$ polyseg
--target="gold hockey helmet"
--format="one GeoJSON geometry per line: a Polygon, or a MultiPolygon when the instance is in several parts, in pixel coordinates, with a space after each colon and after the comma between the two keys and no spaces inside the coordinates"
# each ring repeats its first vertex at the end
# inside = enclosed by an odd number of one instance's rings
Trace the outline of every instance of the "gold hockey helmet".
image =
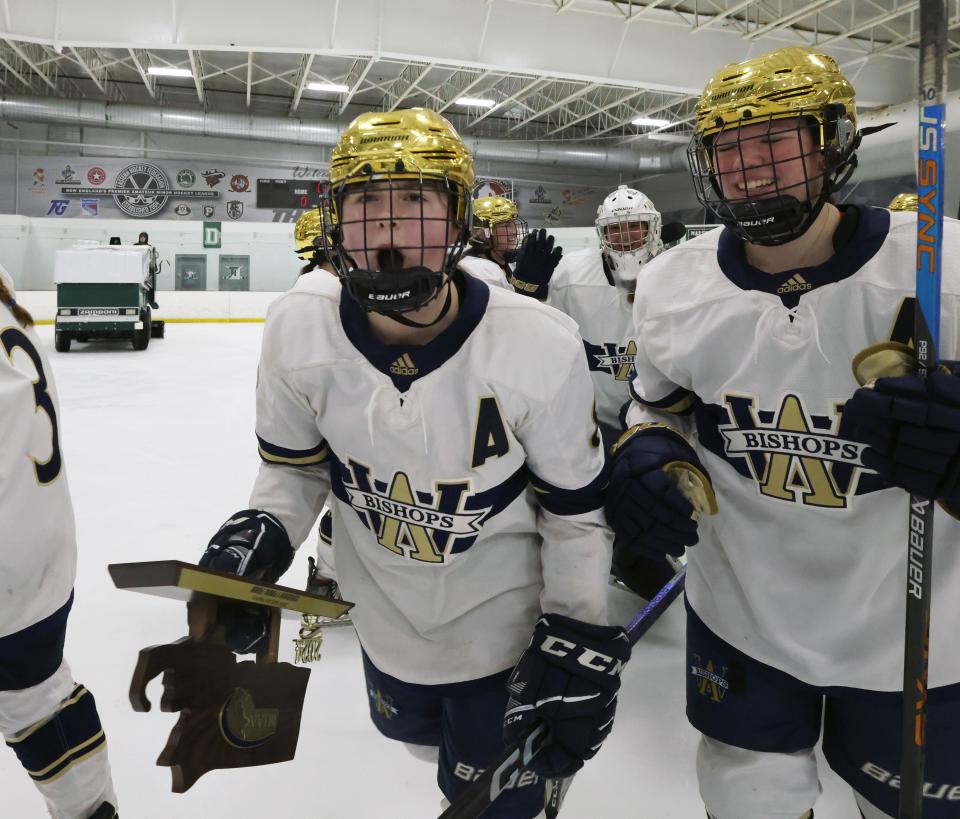
{"type": "MultiPolygon", "coordinates": [[[[475,175],[473,157],[451,123],[435,112],[421,107],[404,110],[362,113],[347,126],[331,153],[329,215],[334,228],[324,240],[324,248],[347,291],[365,310],[387,314],[404,323],[400,314],[421,309],[436,296],[452,276],[468,240],[471,223],[471,202],[475,175]],[[367,221],[365,216],[346,222],[343,208],[346,195],[369,188],[389,188],[390,225],[411,219],[420,219],[419,241],[408,246],[393,245],[389,254],[381,247],[367,246],[367,229],[358,230],[357,223],[367,221]],[[436,185],[448,193],[444,217],[426,216],[421,197],[419,215],[394,216],[394,192],[415,189],[436,185]],[[424,245],[427,233],[437,237],[437,222],[444,222],[442,244],[424,245]],[[351,247],[343,246],[346,235],[351,233],[351,247]],[[456,231],[456,238],[451,240],[450,227],[456,231]],[[433,223],[429,232],[424,229],[428,221],[433,223]]],[[[446,302],[437,321],[445,314],[450,304],[449,289],[446,302]]],[[[410,232],[398,230],[397,235],[406,234],[404,241],[411,242],[410,232]]]]}
{"type": "Polygon", "coordinates": [[[918,211],[918,194],[914,192],[904,192],[894,196],[887,208],[892,211],[918,211]]]}
{"type": "Polygon", "coordinates": [[[472,190],[475,178],[473,158],[453,126],[443,117],[431,110],[422,107],[390,112],[372,112],[361,114],[348,125],[331,153],[330,168],[331,188],[335,190],[346,184],[380,178],[401,179],[433,179],[445,181],[451,188],[468,195],[460,204],[456,215],[466,223],[469,217],[469,194],[472,190]]]}
{"type": "MultiPolygon", "coordinates": [[[[801,236],[815,220],[832,193],[843,186],[857,167],[856,151],[862,135],[857,129],[854,90],[832,57],[810,47],[786,47],[718,70],[707,84],[696,107],[696,123],[687,154],[697,198],[718,220],[746,241],[762,245],[779,245],[801,236]],[[738,144],[742,163],[744,144],[773,132],[783,133],[796,129],[798,141],[805,130],[813,133],[803,164],[804,183],[780,189],[777,174],[773,173],[774,192],[759,197],[746,192],[746,167],[726,169],[723,185],[718,175],[718,155],[712,144],[720,132],[730,133],[729,147],[738,144]],[[744,195],[732,194],[735,173],[737,187],[744,195]]],[[[767,167],[776,166],[771,149],[767,167]]]]}
{"type": "Polygon", "coordinates": [[[483,223],[485,227],[492,227],[499,223],[511,221],[519,218],[519,212],[516,203],[506,197],[498,196],[488,196],[475,199],[473,203],[474,220],[483,223]]]}
{"type": "MultiPolygon", "coordinates": [[[[855,92],[833,58],[815,49],[795,46],[780,49],[718,70],[707,84],[696,107],[695,132],[701,139],[712,136],[730,126],[749,124],[750,120],[776,119],[800,116],[815,117],[822,127],[828,118],[836,120],[841,114],[849,118],[852,130],[856,130],[855,92]]],[[[825,148],[829,143],[829,133],[820,145],[825,148]]]]}
{"type": "Polygon", "coordinates": [[[309,261],[317,248],[316,240],[320,238],[323,227],[321,213],[318,207],[303,213],[297,220],[294,227],[294,241],[296,254],[304,261],[309,261]]]}

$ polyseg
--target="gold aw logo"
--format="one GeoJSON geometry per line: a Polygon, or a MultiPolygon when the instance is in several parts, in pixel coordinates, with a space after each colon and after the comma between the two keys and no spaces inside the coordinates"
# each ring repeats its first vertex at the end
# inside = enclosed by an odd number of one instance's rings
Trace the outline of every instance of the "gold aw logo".
{"type": "Polygon", "coordinates": [[[689,672],[696,678],[698,693],[718,703],[723,700],[730,688],[727,667],[720,667],[719,672],[713,661],[708,659],[705,665],[699,655],[695,654],[689,672]]]}
{"type": "Polygon", "coordinates": [[[818,416],[808,413],[799,397],[788,393],[781,401],[777,411],[756,410],[756,398],[749,396],[725,395],[724,399],[732,424],[717,427],[724,441],[724,454],[729,459],[746,460],[750,473],[763,495],[785,501],[824,508],[847,508],[849,496],[855,493],[858,478],[863,467],[861,457],[865,445],[843,439],[837,433],[840,423],[840,407],[835,408],[834,417],[818,416]]]}
{"type": "Polygon", "coordinates": [[[590,370],[610,373],[616,381],[629,381],[633,375],[635,358],[637,350],[635,340],[630,340],[625,346],[614,342],[606,342],[601,345],[595,345],[584,341],[590,370]]]}
{"type": "Polygon", "coordinates": [[[450,553],[465,550],[475,541],[490,507],[468,510],[464,507],[472,498],[469,479],[452,482],[435,482],[432,492],[417,491],[405,471],[396,471],[388,482],[375,479],[367,465],[349,460],[343,487],[347,500],[367,528],[374,532],[380,545],[398,555],[421,562],[442,564],[450,553]]]}

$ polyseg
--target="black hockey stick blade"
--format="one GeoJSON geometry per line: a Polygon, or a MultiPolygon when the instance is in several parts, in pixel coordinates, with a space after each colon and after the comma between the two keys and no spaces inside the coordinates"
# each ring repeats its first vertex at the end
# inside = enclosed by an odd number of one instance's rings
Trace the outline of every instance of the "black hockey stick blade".
{"type": "MultiPolygon", "coordinates": [[[[515,781],[521,771],[538,755],[549,739],[549,731],[545,723],[537,722],[522,736],[505,749],[502,754],[485,769],[483,773],[462,792],[459,798],[440,815],[439,819],[477,819],[497,797],[515,781]]],[[[624,627],[632,646],[648,631],[661,615],[680,594],[685,585],[686,569],[685,564],[644,608],[624,627]]]]}

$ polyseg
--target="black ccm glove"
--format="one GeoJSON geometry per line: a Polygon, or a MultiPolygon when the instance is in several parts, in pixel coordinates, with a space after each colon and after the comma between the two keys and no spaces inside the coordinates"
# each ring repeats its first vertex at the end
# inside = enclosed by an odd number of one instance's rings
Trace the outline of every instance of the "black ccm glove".
{"type": "Polygon", "coordinates": [[[562,256],[562,247],[554,247],[554,237],[548,234],[544,228],[530,232],[520,252],[513,275],[510,278],[510,283],[517,292],[542,301],[547,297],[549,281],[562,256]]]}
{"type": "Polygon", "coordinates": [[[547,778],[570,777],[595,755],[612,728],[621,671],[631,654],[631,646],[626,633],[621,627],[592,625],[557,614],[543,614],[537,622],[530,645],[521,657],[507,684],[510,697],[504,719],[504,743],[508,744],[520,737],[536,720],[544,720],[550,728],[550,740],[528,767],[547,778]]]}
{"type": "MultiPolygon", "coordinates": [[[[284,527],[277,518],[265,511],[250,509],[235,513],[214,534],[199,561],[201,567],[275,583],[291,564],[294,552],[284,527]]],[[[265,646],[268,638],[269,612],[265,607],[241,603],[220,606],[220,622],[224,625],[226,645],[236,654],[257,653],[265,646]]]]}

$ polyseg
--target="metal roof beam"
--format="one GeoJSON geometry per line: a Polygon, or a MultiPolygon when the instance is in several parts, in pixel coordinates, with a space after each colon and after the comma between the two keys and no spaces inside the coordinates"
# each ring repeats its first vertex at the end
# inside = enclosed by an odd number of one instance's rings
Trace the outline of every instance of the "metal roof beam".
{"type": "MultiPolygon", "coordinates": [[[[339,108],[338,115],[342,115],[353,97],[357,92],[376,60],[374,57],[369,57],[362,69],[358,71],[352,84],[349,83],[349,74],[347,79],[350,86],[348,92],[344,95],[339,108]]],[[[353,73],[359,60],[357,60],[351,70],[351,74],[353,73]]]]}
{"type": "MultiPolygon", "coordinates": [[[[391,90],[387,95],[387,102],[392,97],[394,98],[392,103],[387,110],[392,111],[396,110],[400,103],[418,89],[420,84],[425,78],[429,71],[433,69],[435,64],[431,62],[424,66],[417,76],[402,89],[401,93],[397,94],[391,90]]],[[[403,77],[402,73],[394,85],[398,85],[403,77]]]]}
{"type": "Polygon", "coordinates": [[[564,106],[568,103],[599,87],[599,83],[591,83],[581,87],[578,90],[555,102],[551,105],[544,109],[536,110],[526,119],[518,123],[507,130],[507,133],[511,133],[538,118],[546,115],[555,110],[564,106]]]}
{"type": "Polygon", "coordinates": [[[468,127],[472,128],[488,117],[496,111],[502,111],[508,105],[519,103],[527,96],[537,90],[544,85],[550,82],[549,78],[541,77],[537,77],[513,94],[499,102],[493,107],[488,109],[482,114],[470,122],[468,127]]]}
{"type": "Polygon", "coordinates": [[[641,88],[632,92],[626,96],[622,97],[607,105],[583,115],[574,120],[545,133],[542,137],[548,137],[567,129],[575,126],[597,115],[620,105],[624,105],[631,100],[645,93],[641,88]]]}
{"type": "MultiPolygon", "coordinates": [[[[589,138],[593,139],[622,127],[638,118],[651,116],[675,108],[682,108],[683,104],[695,103],[698,97],[688,97],[683,99],[675,99],[656,107],[633,111],[627,116],[591,134],[589,138]]],[[[671,124],[665,128],[680,124],[686,120],[671,118],[671,124]]],[[[643,136],[646,134],[639,134],[631,136],[643,136]]]]}
{"type": "MultiPolygon", "coordinates": [[[[32,46],[29,44],[19,44],[8,39],[3,40],[39,78],[48,86],[53,90],[59,92],[59,90],[56,85],[50,78],[47,72],[42,69],[38,62],[31,58],[27,51],[32,46]]],[[[37,48],[35,45],[31,48],[37,48]]]]}
{"type": "Polygon", "coordinates": [[[755,39],[790,26],[800,20],[822,10],[838,4],[844,0],[816,0],[771,22],[761,26],[745,34],[744,39],[755,39]]]}
{"type": "Polygon", "coordinates": [[[200,54],[192,49],[188,49],[188,53],[191,69],[199,102],[203,106],[205,106],[205,98],[203,80],[201,73],[202,61],[200,54]]]}
{"type": "Polygon", "coordinates": [[[437,111],[438,113],[442,113],[453,104],[455,103],[458,98],[465,96],[484,81],[490,77],[494,72],[490,71],[480,71],[473,80],[461,88],[455,88],[454,91],[437,111]]]}
{"type": "Polygon", "coordinates": [[[135,67],[140,75],[146,89],[152,98],[157,99],[155,78],[147,73],[140,58],[134,49],[130,48],[128,50],[133,61],[135,67]]]}
{"type": "Polygon", "coordinates": [[[831,43],[852,38],[854,35],[871,28],[882,25],[905,14],[915,11],[919,8],[919,0],[914,0],[903,6],[896,8],[885,14],[870,19],[863,23],[844,30],[841,34],[831,36],[818,42],[818,46],[825,46],[831,43]]]}
{"type": "Polygon", "coordinates": [[[741,1],[708,18],[705,22],[694,25],[691,29],[692,33],[704,30],[724,20],[751,5],[756,0],[741,0],[741,1]]]}
{"type": "Polygon", "coordinates": [[[292,116],[297,111],[304,91],[310,76],[310,71],[316,54],[305,54],[301,59],[299,74],[293,99],[288,114],[292,116]]]}
{"type": "Polygon", "coordinates": [[[249,110],[251,105],[252,77],[253,61],[253,51],[249,52],[248,53],[246,79],[246,98],[245,100],[247,109],[249,110]]]}
{"type": "MultiPolygon", "coordinates": [[[[106,95],[106,87],[104,83],[104,78],[99,77],[92,64],[97,59],[96,50],[71,47],[70,51],[73,55],[74,60],[87,74],[97,87],[102,95],[106,95]],[[83,55],[84,50],[88,52],[87,58],[83,55]]],[[[98,62],[95,68],[99,68],[98,62]]]]}

